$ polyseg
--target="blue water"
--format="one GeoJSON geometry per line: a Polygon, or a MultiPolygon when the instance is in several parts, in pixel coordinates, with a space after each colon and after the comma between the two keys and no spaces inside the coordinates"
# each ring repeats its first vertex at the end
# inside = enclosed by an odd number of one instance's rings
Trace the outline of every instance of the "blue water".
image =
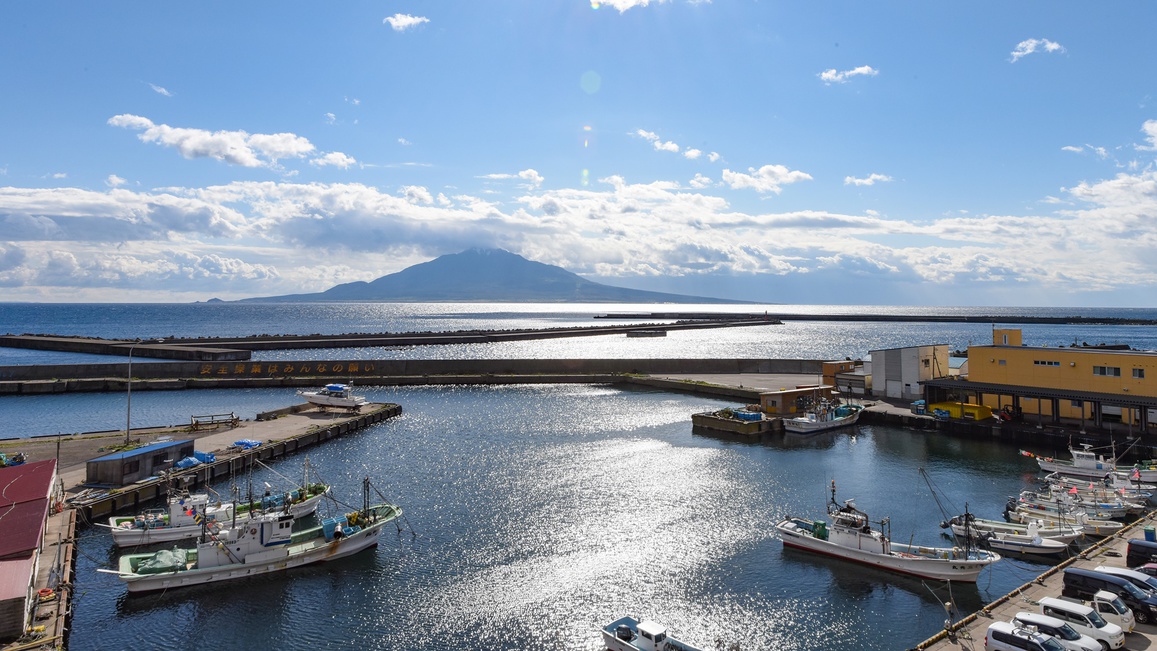
{"type": "MultiPolygon", "coordinates": [[[[367,475],[406,512],[402,531],[386,531],[377,549],[331,563],[239,582],[129,598],[117,578],[95,571],[114,564],[118,553],[107,534],[93,527],[81,531],[72,650],[133,646],[157,648],[597,649],[598,627],[625,614],[655,619],[704,649],[903,649],[936,633],[946,617],[942,603],[952,600],[964,614],[1034,578],[1046,565],[1008,558],[982,573],[977,585],[952,585],[915,580],[782,548],[772,527],[783,515],[821,516],[829,482],[874,518],[891,517],[893,540],[942,545],[941,510],[917,469],[926,468],[950,514],[968,507],[982,517],[999,517],[1005,499],[1031,483],[1036,467],[1013,447],[897,428],[866,425],[801,441],[783,436],[762,442],[738,442],[692,433],[690,414],[735,404],[689,395],[585,385],[531,385],[495,387],[364,387],[368,398],[403,405],[403,416],[309,450],[310,465],[349,502],[357,501],[360,478],[367,475]]],[[[187,335],[432,329],[440,321],[453,329],[586,322],[609,306],[555,307],[539,313],[522,306],[392,306],[182,306],[129,306],[127,314],[109,315],[105,306],[6,306],[0,310],[0,330],[119,337],[187,335]],[[382,328],[370,327],[372,310],[414,314],[382,328]],[[196,321],[189,314],[204,307],[213,318],[196,321]]],[[[678,357],[709,357],[722,348],[716,339],[731,336],[727,357],[845,357],[889,340],[901,345],[955,342],[949,337],[989,335],[957,324],[805,323],[797,329],[735,328],[698,339],[658,338],[643,341],[678,357]]],[[[116,393],[0,397],[0,420],[9,432],[47,434],[123,427],[126,397],[116,393]]],[[[185,423],[192,414],[235,411],[240,417],[296,402],[291,390],[133,392],[133,426],[185,423]]],[[[632,345],[639,340],[605,337],[529,343],[525,351],[566,358],[632,345]]],[[[1135,345],[1152,339],[1152,328],[1102,330],[1025,326],[1026,338],[1126,339],[1135,345]]],[[[254,477],[256,483],[300,475],[305,455],[280,461],[254,477]]],[[[514,355],[520,349],[446,346],[443,355],[514,355]]],[[[430,355],[426,348],[395,352],[430,355]]]]}

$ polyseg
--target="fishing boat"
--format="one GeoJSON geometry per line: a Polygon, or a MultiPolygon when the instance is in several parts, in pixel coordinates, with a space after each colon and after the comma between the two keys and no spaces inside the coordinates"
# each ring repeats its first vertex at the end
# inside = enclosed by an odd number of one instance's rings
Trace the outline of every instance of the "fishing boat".
{"type": "Polygon", "coordinates": [[[212,523],[222,519],[228,519],[233,516],[235,506],[231,503],[212,502],[207,493],[191,494],[185,491],[177,491],[168,498],[166,507],[147,509],[134,515],[109,517],[108,524],[97,524],[110,529],[116,547],[125,547],[172,542],[194,538],[200,534],[203,523],[212,523]]]}
{"type": "Polygon", "coordinates": [[[297,393],[310,403],[316,405],[324,407],[334,407],[348,409],[357,409],[366,404],[367,400],[364,396],[354,395],[352,391],[352,386],[347,384],[328,384],[322,388],[314,391],[298,391],[297,393]]]}
{"type": "Polygon", "coordinates": [[[995,552],[977,549],[970,544],[972,537],[964,536],[965,546],[942,548],[894,543],[891,539],[889,518],[878,522],[886,531],[874,529],[866,513],[856,508],[852,500],[846,500],[841,507],[835,500],[835,480],[831,485],[831,500],[827,506],[830,528],[825,521],[791,517],[782,520],[775,526],[784,545],[848,560],[900,573],[929,579],[974,582],[985,567],[1000,560],[1001,556],[995,552]]]}
{"type": "Polygon", "coordinates": [[[1124,523],[1112,520],[1090,518],[1086,512],[1063,512],[1038,509],[1031,506],[1018,504],[1014,510],[1006,510],[1006,516],[1009,520],[1026,524],[1034,520],[1039,520],[1047,524],[1053,523],[1065,526],[1078,526],[1086,536],[1105,537],[1118,533],[1125,527],[1124,523]]]}
{"type": "Polygon", "coordinates": [[[834,405],[824,399],[818,403],[802,415],[792,418],[783,419],[784,428],[786,432],[797,434],[809,434],[854,425],[857,421],[862,410],[861,406],[848,404],[834,405]]]}
{"type": "Polygon", "coordinates": [[[611,651],[700,651],[700,649],[671,637],[664,626],[655,622],[646,620],[640,621],[628,616],[613,622],[602,628],[601,633],[605,647],[611,651]]]}
{"type": "Polygon", "coordinates": [[[203,521],[210,523],[230,519],[235,515],[247,518],[253,513],[264,511],[279,511],[287,513],[295,519],[311,515],[316,512],[321,502],[331,489],[328,485],[320,483],[307,483],[302,487],[275,493],[268,489],[263,496],[239,503],[212,502],[206,493],[192,495],[180,490],[168,500],[167,508],[149,509],[135,515],[110,517],[107,525],[117,547],[131,547],[193,539],[201,534],[203,521]]]}
{"type": "MultiPolygon", "coordinates": [[[[1124,518],[1132,512],[1142,508],[1138,505],[1124,502],[1119,500],[1099,501],[1085,499],[1076,491],[1071,488],[1069,492],[1055,493],[1040,491],[1022,491],[1017,501],[1017,505],[1026,505],[1037,510],[1050,511],[1083,512],[1092,518],[1101,519],[1119,519],[1124,518]]],[[[1010,497],[1010,505],[1005,508],[1016,508],[1011,503],[1010,497]]]]}
{"type": "MultiPolygon", "coordinates": [[[[1007,521],[978,518],[969,513],[956,516],[940,523],[941,528],[950,529],[954,535],[959,536],[973,535],[979,537],[984,537],[987,533],[1008,534],[1023,536],[1029,535],[1029,523],[1005,522],[1007,521]],[[968,522],[968,526],[963,525],[966,518],[968,522]]],[[[1050,539],[1066,544],[1081,540],[1084,535],[1082,530],[1079,526],[1056,523],[1047,523],[1039,521],[1029,521],[1037,523],[1037,534],[1043,538],[1050,539]]]]}
{"type": "Polygon", "coordinates": [[[1095,454],[1089,444],[1081,444],[1083,449],[1079,450],[1069,447],[1071,460],[1062,460],[1034,454],[1028,451],[1022,450],[1020,455],[1035,458],[1041,470],[1050,473],[1058,473],[1065,476],[1087,478],[1102,478],[1107,474],[1116,470],[1116,458],[1095,454]]]}
{"type": "Polygon", "coordinates": [[[1036,521],[1032,521],[1027,524],[1027,534],[1018,534],[990,531],[978,535],[979,540],[991,549],[995,549],[1006,553],[1039,555],[1046,556],[1066,554],[1069,550],[1069,544],[1057,540],[1043,537],[1039,534],[1040,524],[1036,521]]]}
{"type": "Polygon", "coordinates": [[[348,556],[376,545],[382,528],[398,519],[402,512],[400,507],[387,503],[369,504],[370,484],[367,478],[363,484],[363,507],[338,517],[324,519],[316,526],[293,533],[293,516],[284,512],[263,512],[243,520],[217,522],[215,527],[206,524],[194,550],[168,549],[149,554],[128,554],[120,557],[117,570],[99,570],[117,575],[131,594],[211,583],[276,572],[348,556]]]}
{"type": "Polygon", "coordinates": [[[1101,499],[1120,499],[1124,501],[1142,504],[1147,502],[1152,503],[1157,485],[1134,482],[1130,482],[1123,473],[1112,473],[1101,479],[1087,479],[1068,477],[1056,473],[1052,473],[1043,478],[1042,483],[1053,492],[1067,492],[1075,487],[1082,495],[1086,494],[1101,499]]]}

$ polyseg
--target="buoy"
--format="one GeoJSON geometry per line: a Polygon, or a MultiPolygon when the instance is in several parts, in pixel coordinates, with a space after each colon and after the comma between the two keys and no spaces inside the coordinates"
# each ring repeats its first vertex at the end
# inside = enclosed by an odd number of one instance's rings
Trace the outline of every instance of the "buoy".
{"type": "Polygon", "coordinates": [[[55,596],[55,592],[50,588],[43,588],[38,591],[38,596],[40,600],[48,600],[55,596]]]}

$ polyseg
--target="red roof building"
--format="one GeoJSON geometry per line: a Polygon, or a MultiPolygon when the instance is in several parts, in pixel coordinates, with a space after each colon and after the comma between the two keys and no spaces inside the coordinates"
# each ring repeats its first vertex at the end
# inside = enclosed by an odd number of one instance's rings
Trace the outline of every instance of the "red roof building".
{"type": "Polygon", "coordinates": [[[18,639],[28,627],[36,600],[35,584],[39,568],[45,530],[54,500],[58,496],[56,460],[38,462],[0,468],[0,533],[0,588],[0,641],[18,639]]]}

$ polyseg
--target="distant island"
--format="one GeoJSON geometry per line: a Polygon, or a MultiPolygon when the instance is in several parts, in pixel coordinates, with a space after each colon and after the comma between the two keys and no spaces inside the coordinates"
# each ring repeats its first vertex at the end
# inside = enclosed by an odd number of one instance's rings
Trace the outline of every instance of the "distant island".
{"type": "Polygon", "coordinates": [[[560,267],[532,261],[502,249],[471,248],[460,253],[444,255],[368,282],[361,281],[337,285],[323,292],[244,299],[240,302],[345,302],[368,301],[408,302],[534,302],[742,304],[751,302],[621,288],[589,281],[560,267]]]}

